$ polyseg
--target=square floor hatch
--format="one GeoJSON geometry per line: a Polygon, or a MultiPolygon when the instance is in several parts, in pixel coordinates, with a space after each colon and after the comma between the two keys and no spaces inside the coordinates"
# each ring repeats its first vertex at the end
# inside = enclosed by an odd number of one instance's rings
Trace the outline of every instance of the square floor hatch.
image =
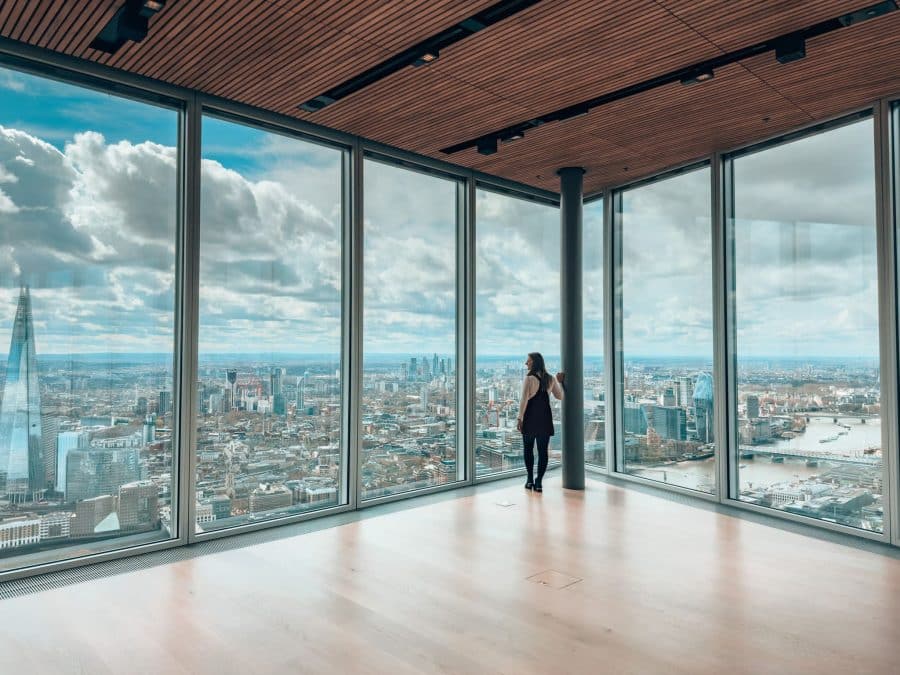
{"type": "Polygon", "coordinates": [[[580,582],[583,578],[574,577],[559,571],[553,570],[547,570],[531,576],[527,578],[527,580],[556,589],[562,589],[580,582]]]}

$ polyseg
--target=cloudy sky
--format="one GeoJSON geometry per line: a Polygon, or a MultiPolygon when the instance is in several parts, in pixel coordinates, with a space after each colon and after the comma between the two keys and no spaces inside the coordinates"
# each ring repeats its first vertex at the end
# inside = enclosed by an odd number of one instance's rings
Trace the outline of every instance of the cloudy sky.
{"type": "MultiPolygon", "coordinates": [[[[737,158],[735,162],[735,312],[739,358],[779,356],[803,358],[811,356],[872,357],[878,354],[877,289],[873,136],[872,120],[864,120],[829,132],[737,158]]],[[[623,343],[626,356],[685,355],[712,358],[711,256],[709,169],[701,169],[627,191],[623,196],[622,234],[623,260],[623,343]]]]}
{"type": "MultiPolygon", "coordinates": [[[[169,352],[172,348],[177,114],[173,111],[0,69],[0,345],[7,345],[19,283],[31,285],[38,353],[169,352]]],[[[215,119],[204,120],[201,251],[201,352],[336,352],[339,346],[340,290],[340,151],[215,119]]],[[[873,355],[877,347],[873,176],[870,120],[737,161],[737,285],[739,345],[746,355],[873,355]]],[[[365,169],[365,347],[368,352],[453,353],[455,313],[455,183],[368,160],[365,169]]],[[[711,355],[709,183],[705,169],[626,192],[623,213],[624,336],[626,355],[711,355]]],[[[556,209],[480,190],[477,205],[477,347],[479,355],[559,352],[559,223],[556,209]]],[[[601,208],[598,202],[585,210],[585,282],[586,354],[601,353],[601,208]]]]}

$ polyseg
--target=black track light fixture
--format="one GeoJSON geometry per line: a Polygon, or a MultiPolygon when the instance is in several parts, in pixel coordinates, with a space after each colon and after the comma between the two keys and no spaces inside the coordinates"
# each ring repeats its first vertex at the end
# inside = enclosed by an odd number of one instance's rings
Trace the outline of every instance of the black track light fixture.
{"type": "Polygon", "coordinates": [[[506,139],[509,134],[526,130],[544,124],[563,121],[585,114],[598,107],[678,82],[685,86],[710,80],[715,76],[715,71],[774,50],[777,61],[784,64],[799,60],[806,56],[806,42],[852,25],[888,14],[900,9],[900,0],[883,0],[874,4],[811,25],[803,29],[770,38],[727,53],[662,74],[560,109],[490,132],[486,135],[443,148],[441,152],[445,154],[454,154],[474,147],[484,154],[482,146],[487,147],[485,139],[506,139]]]}
{"type": "Polygon", "coordinates": [[[165,0],[126,0],[89,46],[93,49],[109,53],[114,53],[128,41],[140,42],[146,38],[149,28],[149,20],[165,7],[165,0]]]}
{"type": "Polygon", "coordinates": [[[801,35],[794,34],[776,40],[775,45],[775,53],[776,59],[780,64],[785,64],[800,60],[806,57],[806,43],[805,38],[801,35]]]}
{"type": "Polygon", "coordinates": [[[435,62],[439,57],[440,52],[491,26],[495,25],[538,4],[539,0],[500,0],[492,5],[425,39],[409,47],[321,94],[299,105],[298,108],[306,112],[316,112],[331,104],[359,91],[409,66],[421,67],[435,62]]]}
{"type": "Polygon", "coordinates": [[[477,153],[484,155],[492,155],[498,152],[498,141],[497,137],[488,137],[477,140],[477,153]]]}

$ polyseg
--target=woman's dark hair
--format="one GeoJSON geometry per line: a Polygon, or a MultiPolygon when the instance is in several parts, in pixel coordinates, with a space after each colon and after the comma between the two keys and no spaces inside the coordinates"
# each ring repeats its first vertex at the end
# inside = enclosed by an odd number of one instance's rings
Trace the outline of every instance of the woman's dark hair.
{"type": "Polygon", "coordinates": [[[544,359],[540,352],[533,352],[528,354],[532,361],[532,365],[528,375],[534,375],[539,379],[542,389],[547,390],[550,388],[551,382],[551,376],[546,370],[544,359]]]}

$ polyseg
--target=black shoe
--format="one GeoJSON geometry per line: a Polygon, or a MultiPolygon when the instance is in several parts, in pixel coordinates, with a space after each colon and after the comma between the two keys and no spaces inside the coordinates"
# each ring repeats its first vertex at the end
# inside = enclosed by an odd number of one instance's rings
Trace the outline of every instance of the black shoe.
{"type": "Polygon", "coordinates": [[[537,483],[536,482],[533,486],[533,490],[536,492],[542,492],[542,488],[541,484],[537,483]]]}
{"type": "Polygon", "coordinates": [[[530,480],[526,482],[525,487],[526,490],[532,490],[533,488],[533,484],[531,480],[530,480]]]}

